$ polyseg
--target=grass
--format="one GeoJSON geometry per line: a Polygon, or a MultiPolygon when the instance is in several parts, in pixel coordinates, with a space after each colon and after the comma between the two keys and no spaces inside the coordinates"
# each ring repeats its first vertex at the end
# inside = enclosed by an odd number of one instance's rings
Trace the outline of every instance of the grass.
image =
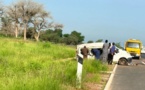
{"type": "Polygon", "coordinates": [[[101,71],[107,71],[108,69],[107,65],[102,64],[100,61],[94,60],[86,60],[88,61],[84,61],[84,67],[83,71],[84,69],[83,74],[84,82],[88,82],[99,83],[101,79],[100,74],[101,71]]]}
{"type": "MultiPolygon", "coordinates": [[[[76,85],[76,78],[77,64],[76,60],[71,59],[70,61],[68,58],[74,58],[75,56],[75,48],[70,47],[62,44],[53,44],[49,42],[40,42],[28,41],[24,41],[21,39],[16,39],[0,37],[1,41],[0,46],[1,47],[0,54],[0,90],[65,90],[63,89],[70,90],[75,89],[76,85]]],[[[100,78],[99,73],[100,71],[104,71],[108,69],[107,66],[101,64],[101,62],[94,60],[86,60],[84,61],[83,72],[83,82],[99,82],[100,78]],[[87,77],[89,73],[93,74],[93,75],[92,79],[87,77]]]]}

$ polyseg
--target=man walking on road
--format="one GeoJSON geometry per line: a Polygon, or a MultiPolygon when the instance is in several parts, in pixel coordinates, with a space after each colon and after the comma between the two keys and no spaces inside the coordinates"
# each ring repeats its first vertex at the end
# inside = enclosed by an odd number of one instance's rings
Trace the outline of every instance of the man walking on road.
{"type": "Polygon", "coordinates": [[[103,46],[103,57],[102,61],[103,63],[107,63],[108,55],[108,50],[110,47],[110,43],[108,43],[108,40],[105,40],[105,42],[103,46]]]}

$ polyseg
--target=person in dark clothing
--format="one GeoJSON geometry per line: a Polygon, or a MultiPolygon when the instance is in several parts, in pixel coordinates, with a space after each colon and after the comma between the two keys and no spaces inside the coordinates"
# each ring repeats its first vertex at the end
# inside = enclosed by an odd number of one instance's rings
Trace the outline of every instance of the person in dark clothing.
{"type": "Polygon", "coordinates": [[[81,49],[81,54],[82,54],[84,59],[88,59],[87,58],[89,52],[88,47],[87,49],[85,45],[84,48],[81,49]]]}
{"type": "Polygon", "coordinates": [[[92,49],[91,51],[93,55],[94,55],[96,60],[100,59],[100,51],[97,49],[92,49]]]}
{"type": "Polygon", "coordinates": [[[115,53],[115,43],[113,41],[112,46],[110,49],[110,51],[108,55],[108,65],[112,65],[113,59],[113,57],[115,53]]]}

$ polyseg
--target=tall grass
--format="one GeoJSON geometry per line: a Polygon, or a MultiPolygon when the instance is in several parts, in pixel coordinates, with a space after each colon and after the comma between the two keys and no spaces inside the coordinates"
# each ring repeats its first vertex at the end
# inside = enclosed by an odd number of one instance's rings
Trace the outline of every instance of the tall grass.
{"type": "Polygon", "coordinates": [[[85,62],[84,60],[83,71],[83,81],[85,82],[89,82],[96,83],[100,82],[101,79],[100,74],[101,71],[107,71],[108,69],[107,65],[105,64],[101,64],[103,63],[99,60],[86,60],[85,62]]]}
{"type": "MultiPolygon", "coordinates": [[[[77,64],[76,60],[69,60],[66,58],[71,58],[75,57],[75,48],[70,47],[63,45],[53,44],[49,42],[42,42],[24,41],[20,39],[12,39],[0,37],[1,41],[0,46],[1,47],[0,52],[0,90],[65,90],[63,89],[70,90],[75,89],[77,64]]],[[[88,73],[96,73],[102,70],[107,70],[106,66],[101,65],[100,62],[98,62],[89,60],[84,62],[83,76],[85,77],[88,73]]]]}

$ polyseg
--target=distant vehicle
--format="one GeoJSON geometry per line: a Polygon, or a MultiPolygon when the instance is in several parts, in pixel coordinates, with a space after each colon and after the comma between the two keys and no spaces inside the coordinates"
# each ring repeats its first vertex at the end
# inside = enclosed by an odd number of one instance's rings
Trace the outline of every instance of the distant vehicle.
{"type": "MultiPolygon", "coordinates": [[[[117,51],[114,56],[113,59],[113,63],[118,63],[120,65],[127,65],[132,62],[132,56],[124,50],[120,49],[121,48],[116,47],[116,51],[117,51]]],[[[95,43],[91,43],[81,44],[77,45],[77,55],[81,55],[81,47],[82,49],[85,45],[89,50],[88,59],[93,59],[96,57],[92,54],[91,50],[93,49],[97,49],[100,50],[101,54],[101,58],[102,56],[102,52],[103,44],[105,43],[101,42],[97,42],[95,43]]]]}
{"type": "Polygon", "coordinates": [[[131,56],[136,57],[139,59],[141,59],[141,54],[142,46],[142,42],[140,40],[134,39],[130,39],[126,41],[125,44],[125,49],[127,52],[131,54],[131,56]]]}
{"type": "Polygon", "coordinates": [[[145,47],[143,47],[141,51],[141,53],[145,53],[145,47]]]}

